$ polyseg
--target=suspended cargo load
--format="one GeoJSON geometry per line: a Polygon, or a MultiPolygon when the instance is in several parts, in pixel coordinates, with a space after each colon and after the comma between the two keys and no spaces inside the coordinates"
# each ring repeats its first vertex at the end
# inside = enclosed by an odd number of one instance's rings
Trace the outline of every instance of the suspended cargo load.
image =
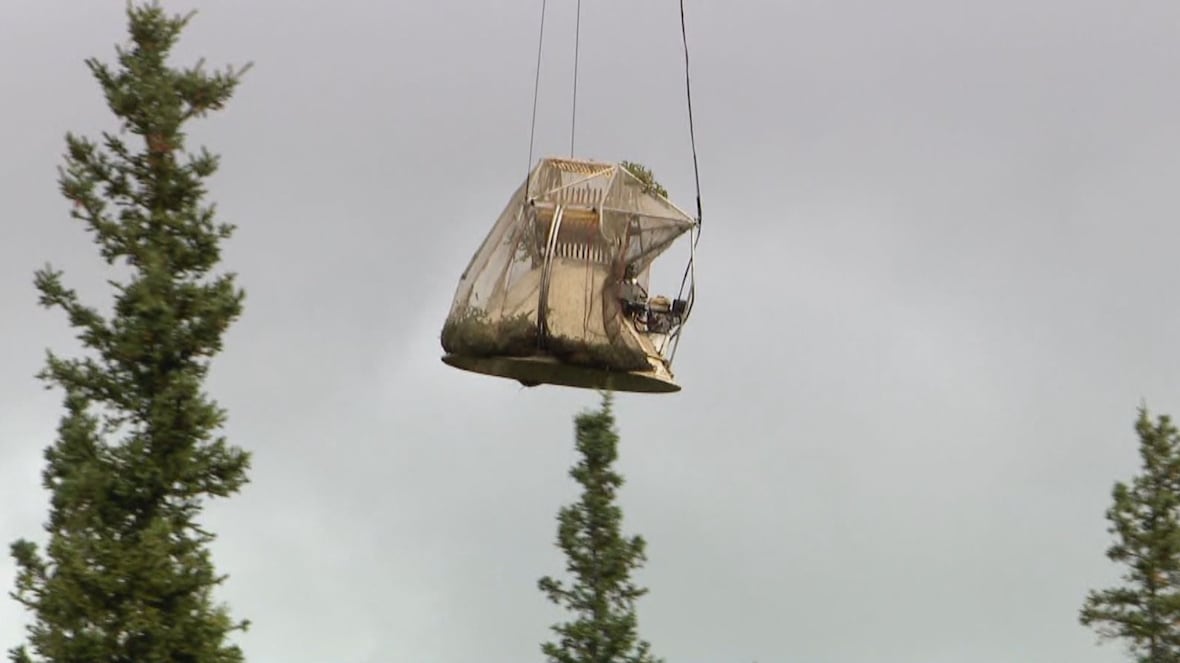
{"type": "Polygon", "coordinates": [[[516,380],[529,387],[544,384],[638,392],[679,392],[670,363],[683,325],[691,308],[692,287],[686,299],[648,296],[652,263],[680,237],[696,229],[697,221],[666,199],[658,185],[619,164],[549,157],[540,161],[517,190],[463,273],[441,335],[445,364],[464,370],[516,380]]]}

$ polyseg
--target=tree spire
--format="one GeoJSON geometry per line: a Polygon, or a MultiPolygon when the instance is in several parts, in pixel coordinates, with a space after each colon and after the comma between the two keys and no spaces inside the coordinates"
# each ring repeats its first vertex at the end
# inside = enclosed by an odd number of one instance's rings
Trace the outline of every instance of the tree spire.
{"type": "Polygon", "coordinates": [[[657,663],[650,653],[650,644],[638,638],[635,601],[648,591],[634,584],[629,576],[645,562],[645,541],[641,536],[625,537],[621,534],[622,510],[616,503],[617,491],[623,484],[623,477],[611,468],[618,455],[611,394],[606,393],[599,411],[581,413],[575,419],[576,447],[582,459],[568,472],[583,488],[580,500],[559,510],[557,544],[567,555],[566,571],[573,576],[571,583],[564,583],[547,576],[539,580],[539,587],[551,601],[574,613],[574,620],[551,627],[559,640],[542,644],[542,652],[551,663],[657,663]]]}
{"type": "Polygon", "coordinates": [[[1112,491],[1112,505],[1106,513],[1115,542],[1105,551],[1108,559],[1126,567],[1121,586],[1089,592],[1079,613],[1080,624],[1094,628],[1102,639],[1123,639],[1132,653],[1151,663],[1175,663],[1180,660],[1180,544],[1180,438],[1169,416],[1164,415],[1152,422],[1145,407],[1141,407],[1135,427],[1139,440],[1141,471],[1130,483],[1117,482],[1112,491]]]}
{"type": "Polygon", "coordinates": [[[220,259],[219,243],[231,235],[233,226],[215,223],[213,206],[202,204],[204,181],[217,170],[218,159],[206,151],[186,154],[184,126],[192,119],[223,107],[236,88],[243,70],[208,73],[200,66],[178,70],[167,65],[169,53],[192,16],[169,16],[156,2],[126,7],[130,44],[116,48],[116,66],[90,59],[86,61],[122,131],[103,133],[101,143],[67,133],[65,165],[60,171],[60,192],[72,203],[71,216],[85,225],[107,264],[124,263],[132,272],[127,282],[112,282],[115,304],[108,320],[63,283],[62,273],[47,265],[34,275],[42,306],[63,311],[89,356],[67,359],[50,351],[40,378],[65,392],[57,439],[46,451],[43,484],[51,495],[45,550],[24,539],[11,544],[18,571],[13,597],[33,613],[28,643],[10,651],[12,661],[96,662],[181,661],[192,663],[241,662],[242,652],[226,638],[248,624],[231,620],[225,607],[213,604],[212,589],[225,579],[215,573],[206,546],[214,537],[197,522],[204,500],[234,494],[246,483],[249,455],[217,436],[226,413],[201,391],[209,359],[221,350],[224,331],[241,315],[244,293],[237,288],[233,274],[209,275],[220,259]]]}

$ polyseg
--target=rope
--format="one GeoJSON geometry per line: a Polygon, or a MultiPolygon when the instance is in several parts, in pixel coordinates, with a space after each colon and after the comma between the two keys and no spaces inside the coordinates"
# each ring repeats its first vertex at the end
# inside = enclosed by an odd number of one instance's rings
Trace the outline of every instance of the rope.
{"type": "MultiPolygon", "coordinates": [[[[685,82],[691,146],[696,190],[697,222],[699,228],[702,219],[700,185],[699,171],[695,138],[695,132],[693,118],[689,64],[689,55],[686,32],[684,5],[684,0],[680,0],[680,12],[682,39],[684,48],[685,82]]],[[[699,240],[699,229],[697,239],[699,240]]]]}
{"type": "Polygon", "coordinates": [[[542,59],[544,30],[545,17],[547,0],[542,0],[541,9],[540,25],[535,73],[534,93],[530,131],[529,155],[524,194],[526,204],[529,199],[529,191],[531,184],[531,176],[534,147],[539,90],[540,71],[542,59]]]}
{"type": "MultiPolygon", "coordinates": [[[[691,148],[693,163],[696,193],[697,219],[697,229],[696,236],[692,243],[693,249],[699,241],[702,222],[701,199],[699,171],[693,117],[691,91],[691,80],[689,66],[689,56],[686,33],[684,5],[684,0],[680,0],[680,13],[682,37],[682,42],[684,46],[685,82],[691,148]]],[[[695,257],[693,255],[685,269],[677,298],[683,299],[685,286],[689,284],[690,292],[688,300],[688,307],[682,318],[682,323],[687,320],[691,311],[695,293],[695,278],[690,286],[689,279],[695,257]]]]}
{"type": "Polygon", "coordinates": [[[577,0],[576,8],[575,43],[573,78],[573,90],[571,110],[570,155],[572,159],[574,156],[574,141],[576,122],[578,71],[580,43],[580,32],[581,0],[577,0]]]}

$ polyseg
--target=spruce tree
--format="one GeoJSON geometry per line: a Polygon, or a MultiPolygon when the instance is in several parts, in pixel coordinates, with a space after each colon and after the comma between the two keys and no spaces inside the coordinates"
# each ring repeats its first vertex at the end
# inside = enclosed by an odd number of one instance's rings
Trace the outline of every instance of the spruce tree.
{"type": "Polygon", "coordinates": [[[223,334],[242,311],[244,293],[236,287],[233,274],[210,275],[219,260],[219,245],[234,228],[214,221],[214,206],[203,204],[204,180],[215,172],[219,159],[203,149],[197,154],[185,152],[185,124],[227,104],[244,69],[207,72],[200,63],[185,69],[170,68],[166,60],[191,16],[167,15],[158,4],[127,5],[130,45],[116,47],[117,66],[86,60],[120,128],[98,142],[68,133],[58,187],[72,206],[71,216],[90,231],[106,265],[125,267],[126,281],[111,280],[113,307],[108,315],[84,303],[51,265],[37,271],[34,279],[43,307],[62,310],[84,347],[84,357],[67,358],[50,351],[40,378],[64,391],[64,411],[55,442],[46,449],[42,483],[51,496],[45,550],[22,538],[10,547],[18,568],[13,597],[33,614],[26,643],[9,651],[12,662],[97,663],[217,663],[242,661],[241,650],[226,639],[249,623],[232,621],[225,606],[213,603],[212,590],[225,579],[215,573],[206,545],[214,538],[197,520],[206,499],[234,494],[246,483],[250,456],[217,434],[226,414],[202,390],[210,358],[221,350],[223,334]]]}
{"type": "Polygon", "coordinates": [[[1079,613],[1080,624],[1093,628],[1103,640],[1122,639],[1139,662],[1180,663],[1180,494],[1180,438],[1170,418],[1165,414],[1152,423],[1145,408],[1140,408],[1135,428],[1139,437],[1141,471],[1130,483],[1116,482],[1112,492],[1113,503],[1106,513],[1115,542],[1105,552],[1109,559],[1126,568],[1119,586],[1089,592],[1079,613]]]}
{"type": "Polygon", "coordinates": [[[558,637],[556,642],[543,643],[541,648],[549,663],[659,663],[651,656],[649,643],[638,638],[635,601],[648,591],[633,584],[629,575],[645,561],[645,540],[640,536],[626,538],[621,534],[622,510],[616,503],[617,490],[623,485],[623,478],[611,468],[617,457],[618,434],[615,430],[611,395],[607,392],[598,411],[580,413],[575,419],[576,446],[581,458],[569,473],[583,488],[579,501],[560,510],[557,543],[567,556],[566,571],[573,576],[568,584],[546,576],[539,581],[539,587],[551,601],[574,614],[574,620],[550,627],[558,637]]]}

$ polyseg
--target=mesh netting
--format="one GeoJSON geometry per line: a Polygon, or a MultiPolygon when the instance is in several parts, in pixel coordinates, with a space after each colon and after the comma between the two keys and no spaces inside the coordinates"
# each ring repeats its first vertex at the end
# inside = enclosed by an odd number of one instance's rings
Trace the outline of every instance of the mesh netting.
{"type": "Polygon", "coordinates": [[[549,354],[565,362],[601,369],[632,371],[651,369],[651,361],[664,361],[648,330],[636,323],[634,309],[626,304],[628,288],[639,287],[645,298],[651,263],[694,223],[693,219],[618,164],[552,158],[542,160],[512,197],[462,276],[440,340],[448,353],[480,357],[549,354]]]}

